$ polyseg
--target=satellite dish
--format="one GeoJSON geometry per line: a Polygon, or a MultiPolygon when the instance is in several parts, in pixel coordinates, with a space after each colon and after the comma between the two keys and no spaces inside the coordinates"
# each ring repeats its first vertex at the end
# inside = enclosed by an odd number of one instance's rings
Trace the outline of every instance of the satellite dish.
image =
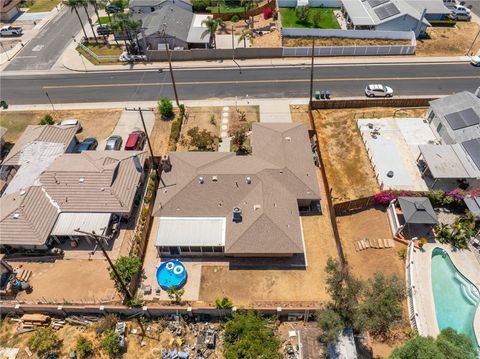
{"type": "Polygon", "coordinates": [[[394,176],[394,172],[392,171],[388,171],[387,173],[387,177],[392,178],[394,176]]]}

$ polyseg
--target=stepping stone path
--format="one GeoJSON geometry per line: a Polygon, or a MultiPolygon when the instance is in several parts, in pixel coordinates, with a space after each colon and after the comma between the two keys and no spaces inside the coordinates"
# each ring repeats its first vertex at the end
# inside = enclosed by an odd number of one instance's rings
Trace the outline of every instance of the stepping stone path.
{"type": "Polygon", "coordinates": [[[230,138],[228,134],[229,114],[229,107],[223,107],[222,119],[221,126],[221,131],[220,136],[222,140],[222,141],[219,146],[219,152],[230,152],[230,138]]]}
{"type": "Polygon", "coordinates": [[[354,242],[354,246],[356,251],[361,251],[370,248],[381,249],[386,248],[390,248],[394,247],[394,243],[393,239],[372,239],[364,238],[364,239],[354,242]]]}

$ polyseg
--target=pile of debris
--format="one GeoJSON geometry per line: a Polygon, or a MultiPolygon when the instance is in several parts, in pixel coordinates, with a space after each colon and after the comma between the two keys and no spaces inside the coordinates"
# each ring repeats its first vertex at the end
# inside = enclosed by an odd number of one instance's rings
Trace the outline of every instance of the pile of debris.
{"type": "Polygon", "coordinates": [[[88,326],[99,319],[97,317],[87,316],[74,316],[63,318],[58,318],[52,317],[48,315],[42,314],[25,314],[20,318],[10,318],[10,320],[19,324],[16,330],[16,334],[21,334],[32,331],[39,327],[46,327],[50,326],[55,329],[59,329],[63,327],[67,322],[74,325],[81,326],[81,330],[83,330],[88,326]]]}

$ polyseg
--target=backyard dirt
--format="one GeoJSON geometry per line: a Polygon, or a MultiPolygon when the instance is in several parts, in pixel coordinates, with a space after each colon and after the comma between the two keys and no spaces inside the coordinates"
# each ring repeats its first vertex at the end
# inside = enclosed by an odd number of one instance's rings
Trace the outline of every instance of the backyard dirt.
{"type": "Polygon", "coordinates": [[[7,112],[3,111],[0,116],[0,126],[7,128],[5,137],[5,141],[11,143],[15,143],[28,125],[38,125],[41,118],[47,114],[51,114],[56,122],[60,121],[67,118],[74,118],[80,120],[84,130],[76,135],[79,141],[89,137],[94,137],[100,140],[106,138],[111,134],[117,123],[121,114],[121,110],[112,109],[110,110],[94,109],[96,110],[72,110],[50,111],[31,111],[7,112]]]}
{"type": "Polygon", "coordinates": [[[162,120],[159,112],[155,110],[155,121],[153,129],[150,138],[152,145],[152,149],[155,156],[161,156],[167,153],[168,149],[169,140],[170,132],[172,124],[172,121],[166,121],[162,120]]]}
{"type": "Polygon", "coordinates": [[[10,261],[12,266],[32,271],[32,275],[29,281],[33,289],[32,293],[20,292],[15,296],[18,301],[32,302],[63,303],[83,303],[118,302],[118,295],[113,282],[110,278],[108,271],[108,265],[106,261],[102,260],[59,260],[54,262],[22,262],[10,261]]]}
{"type": "Polygon", "coordinates": [[[192,149],[189,145],[190,136],[187,134],[189,130],[195,127],[199,127],[200,131],[204,129],[212,133],[212,135],[219,137],[220,135],[220,128],[222,117],[222,107],[187,107],[188,116],[188,120],[183,123],[179,142],[178,142],[176,151],[182,152],[191,150],[192,149]]]}
{"type": "MultiPolygon", "coordinates": [[[[430,38],[417,40],[416,55],[419,56],[465,56],[480,28],[480,24],[473,22],[457,22],[456,27],[431,27],[426,30],[430,38]]],[[[480,49],[480,35],[476,40],[472,49],[468,55],[477,54],[480,49]]]]}
{"type": "Polygon", "coordinates": [[[392,117],[395,113],[396,117],[424,117],[426,110],[422,109],[410,109],[404,110],[393,108],[368,108],[364,109],[313,110],[314,119],[318,136],[322,158],[324,162],[328,180],[331,187],[334,202],[339,203],[372,195],[380,190],[364,145],[357,126],[357,120],[361,118],[375,118],[392,117]]]}
{"type": "Polygon", "coordinates": [[[280,34],[278,30],[274,30],[274,31],[261,35],[263,36],[258,36],[253,39],[252,47],[257,48],[272,48],[281,47],[281,41],[280,34]]]}
{"type": "MultiPolygon", "coordinates": [[[[337,38],[333,37],[325,38],[319,37],[315,39],[315,46],[319,47],[324,46],[362,46],[385,45],[410,45],[410,40],[370,39],[337,38]]],[[[312,47],[312,37],[283,37],[283,45],[286,47],[312,47]]]]}

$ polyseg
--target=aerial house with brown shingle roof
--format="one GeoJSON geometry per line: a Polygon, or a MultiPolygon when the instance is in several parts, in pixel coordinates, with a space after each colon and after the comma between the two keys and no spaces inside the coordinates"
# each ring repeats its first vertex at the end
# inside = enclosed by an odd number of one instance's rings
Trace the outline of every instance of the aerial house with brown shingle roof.
{"type": "Polygon", "coordinates": [[[153,215],[160,218],[156,236],[156,245],[160,253],[167,255],[191,255],[214,254],[244,257],[268,257],[289,256],[305,253],[300,212],[320,213],[320,195],[310,141],[305,124],[266,124],[254,123],[252,131],[252,142],[253,152],[251,156],[238,156],[233,153],[191,152],[183,153],[178,152],[170,153],[164,161],[164,171],[157,195],[153,215]]]}
{"type": "Polygon", "coordinates": [[[74,230],[79,229],[86,232],[96,231],[94,233],[109,235],[112,216],[128,218],[132,212],[134,199],[144,179],[144,165],[146,157],[145,152],[121,151],[85,151],[79,154],[69,153],[61,154],[41,172],[35,182],[1,197],[0,202],[1,213],[0,218],[0,244],[17,248],[38,249],[46,249],[53,244],[69,240],[80,240],[83,236],[74,230]]]}

